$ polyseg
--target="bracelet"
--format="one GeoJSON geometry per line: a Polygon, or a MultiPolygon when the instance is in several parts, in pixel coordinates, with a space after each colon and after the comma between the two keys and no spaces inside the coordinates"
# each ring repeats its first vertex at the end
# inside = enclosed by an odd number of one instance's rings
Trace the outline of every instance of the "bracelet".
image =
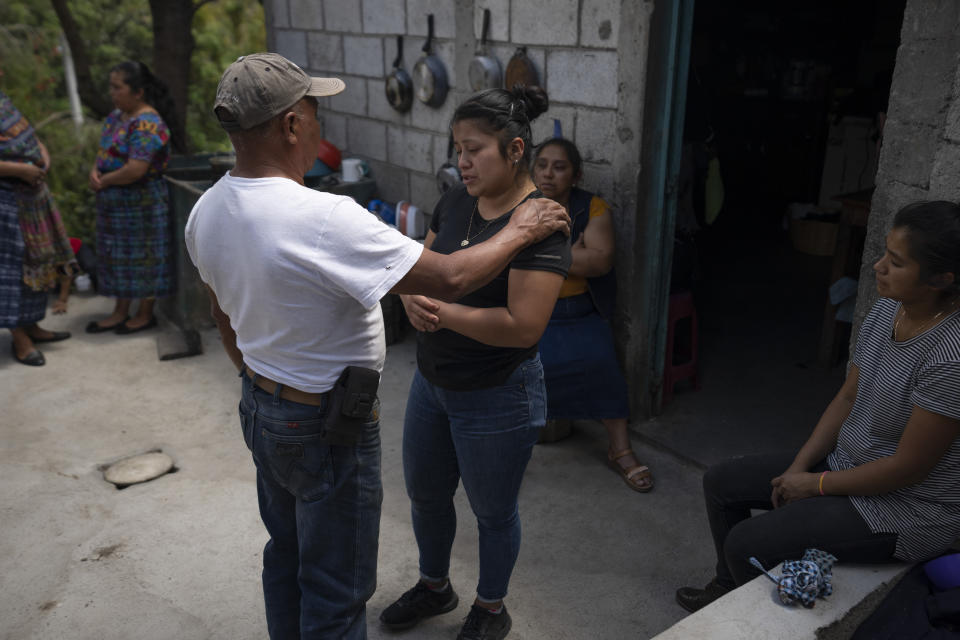
{"type": "Polygon", "coordinates": [[[820,496],[824,496],[825,495],[823,489],[823,481],[824,477],[828,472],[829,471],[824,471],[820,474],[818,486],[820,496]]]}

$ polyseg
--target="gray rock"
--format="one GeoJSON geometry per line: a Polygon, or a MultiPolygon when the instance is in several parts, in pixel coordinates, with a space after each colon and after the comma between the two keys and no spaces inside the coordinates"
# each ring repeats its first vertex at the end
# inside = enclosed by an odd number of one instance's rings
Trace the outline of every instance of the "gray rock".
{"type": "Polygon", "coordinates": [[[173,467],[173,459],[167,454],[160,452],[150,452],[129,457],[112,464],[104,472],[105,480],[119,486],[124,486],[148,481],[156,478],[170,471],[173,467]]]}

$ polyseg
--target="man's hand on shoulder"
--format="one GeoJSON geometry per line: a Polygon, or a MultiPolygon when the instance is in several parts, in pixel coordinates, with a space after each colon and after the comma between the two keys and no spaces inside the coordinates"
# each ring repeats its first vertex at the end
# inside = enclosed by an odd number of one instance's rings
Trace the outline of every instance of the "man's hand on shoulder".
{"type": "Polygon", "coordinates": [[[558,231],[570,236],[570,218],[564,207],[552,200],[544,198],[529,199],[518,206],[511,217],[509,224],[513,226],[527,238],[530,245],[538,242],[558,231]]]}

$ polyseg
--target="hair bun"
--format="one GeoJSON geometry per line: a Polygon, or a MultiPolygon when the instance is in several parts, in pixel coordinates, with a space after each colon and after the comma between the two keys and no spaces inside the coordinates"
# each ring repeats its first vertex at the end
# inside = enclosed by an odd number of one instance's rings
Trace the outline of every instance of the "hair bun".
{"type": "Polygon", "coordinates": [[[527,117],[531,121],[549,109],[549,102],[547,94],[541,87],[534,85],[529,86],[521,84],[517,84],[509,91],[514,99],[523,103],[527,117]]]}

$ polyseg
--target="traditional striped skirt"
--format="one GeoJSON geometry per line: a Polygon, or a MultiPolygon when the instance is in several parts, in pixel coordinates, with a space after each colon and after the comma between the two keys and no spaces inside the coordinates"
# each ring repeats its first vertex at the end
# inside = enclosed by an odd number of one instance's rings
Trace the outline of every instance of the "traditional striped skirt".
{"type": "Polygon", "coordinates": [[[16,193],[7,189],[0,188],[0,328],[13,328],[38,322],[45,316],[47,297],[44,291],[35,291],[25,286],[23,273],[25,249],[18,218],[18,201],[16,193]]]}
{"type": "Polygon", "coordinates": [[[129,185],[104,188],[97,195],[97,262],[98,292],[103,295],[121,298],[145,298],[166,296],[173,292],[174,282],[172,239],[167,187],[163,178],[152,178],[129,185]]]}

